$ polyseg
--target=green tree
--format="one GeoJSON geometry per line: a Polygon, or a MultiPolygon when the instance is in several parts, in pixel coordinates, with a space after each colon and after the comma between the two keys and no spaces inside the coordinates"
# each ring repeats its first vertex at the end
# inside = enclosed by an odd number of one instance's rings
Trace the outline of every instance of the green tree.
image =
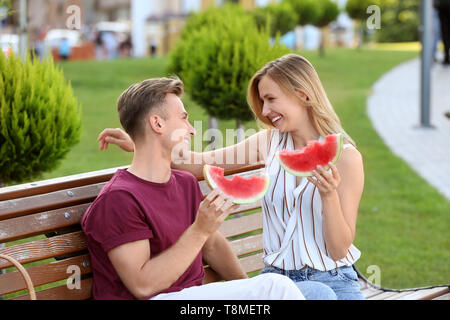
{"type": "Polygon", "coordinates": [[[321,7],[317,0],[282,0],[289,4],[293,8],[294,12],[298,15],[298,19],[297,24],[303,26],[309,24],[314,25],[320,17],[322,8],[321,7]]]}
{"type": "Polygon", "coordinates": [[[348,0],[345,9],[348,14],[351,18],[355,20],[356,28],[358,35],[359,40],[358,41],[358,47],[361,47],[364,41],[364,36],[365,30],[364,23],[369,16],[367,12],[367,8],[372,5],[380,6],[380,0],[348,0]]]}
{"type": "Polygon", "coordinates": [[[325,29],[328,25],[338,17],[339,13],[339,9],[337,3],[331,0],[317,0],[321,7],[320,15],[315,23],[315,26],[321,29],[321,41],[319,49],[320,55],[324,56],[325,52],[326,34],[325,29]]]}
{"type": "Polygon", "coordinates": [[[283,35],[290,31],[294,29],[299,19],[297,14],[292,8],[290,4],[286,2],[282,2],[278,3],[272,3],[264,7],[258,7],[251,11],[251,13],[253,16],[259,29],[269,28],[271,37],[274,37],[278,34],[283,35]]]}
{"type": "Polygon", "coordinates": [[[362,21],[366,20],[368,16],[367,12],[367,8],[372,5],[379,5],[379,1],[377,0],[349,0],[346,2],[346,6],[345,8],[348,14],[351,18],[355,20],[362,21]]]}
{"type": "Polygon", "coordinates": [[[317,0],[282,0],[289,4],[297,15],[298,19],[296,24],[302,26],[309,24],[315,25],[320,17],[322,8],[317,0]]]}
{"type": "Polygon", "coordinates": [[[10,0],[0,0],[0,8],[3,8],[4,11],[2,12],[0,12],[0,19],[1,19],[8,15],[12,13],[12,9],[11,11],[12,5],[12,1],[10,0]]]}
{"type": "Polygon", "coordinates": [[[24,63],[15,55],[6,56],[0,51],[0,183],[22,182],[28,179],[37,177],[43,172],[53,169],[58,163],[79,140],[81,132],[81,111],[70,85],[65,81],[62,71],[55,67],[51,58],[41,62],[37,59],[32,59],[28,56],[24,63]]]}

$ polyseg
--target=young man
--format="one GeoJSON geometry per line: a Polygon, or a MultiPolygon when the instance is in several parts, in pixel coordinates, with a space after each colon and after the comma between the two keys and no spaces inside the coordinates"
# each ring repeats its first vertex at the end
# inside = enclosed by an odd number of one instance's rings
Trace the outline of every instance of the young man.
{"type": "Polygon", "coordinates": [[[218,231],[219,226],[236,206],[218,190],[214,190],[204,199],[195,177],[189,173],[171,169],[172,151],[183,143],[187,147],[190,139],[195,133],[180,98],[183,92],[183,83],[177,78],[158,78],[143,81],[128,88],[118,99],[118,110],[121,124],[134,142],[134,155],[132,163],[128,170],[118,170],[85,213],[81,223],[86,236],[94,276],[93,295],[95,299],[290,299],[305,299],[293,281],[284,276],[273,274],[264,274],[248,279],[227,241],[218,231]],[[202,285],[204,271],[202,259],[225,280],[235,280],[202,285]]]}

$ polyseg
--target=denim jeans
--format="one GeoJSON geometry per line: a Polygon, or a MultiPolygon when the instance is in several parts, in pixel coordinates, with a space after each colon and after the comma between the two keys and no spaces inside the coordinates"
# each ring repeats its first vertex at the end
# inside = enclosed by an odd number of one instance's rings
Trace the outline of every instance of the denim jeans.
{"type": "Polygon", "coordinates": [[[361,292],[358,282],[358,278],[356,273],[351,266],[344,266],[328,271],[321,271],[307,267],[301,270],[284,270],[271,266],[265,266],[261,272],[262,273],[267,273],[271,272],[285,275],[295,282],[307,300],[364,300],[364,297],[361,292]]]}

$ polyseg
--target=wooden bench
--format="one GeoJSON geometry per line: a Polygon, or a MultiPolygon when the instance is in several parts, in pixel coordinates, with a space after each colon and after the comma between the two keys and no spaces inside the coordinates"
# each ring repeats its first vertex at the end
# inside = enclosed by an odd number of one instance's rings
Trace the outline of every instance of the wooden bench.
{"type": "MultiPolygon", "coordinates": [[[[0,243],[6,243],[6,247],[0,249],[0,255],[11,257],[23,265],[30,277],[36,292],[37,299],[54,300],[82,300],[91,299],[92,275],[90,260],[80,222],[82,216],[102,188],[112,176],[118,168],[109,169],[9,187],[0,189],[0,243]],[[82,282],[71,283],[77,276],[82,282]]],[[[263,266],[262,259],[262,216],[260,202],[249,205],[244,205],[222,224],[220,230],[228,239],[244,270],[251,276],[258,273],[263,266]]],[[[6,269],[6,273],[0,275],[0,296],[6,299],[29,299],[30,297],[26,290],[27,286],[20,271],[15,268],[10,260],[0,259],[0,269],[6,269]]],[[[365,296],[369,299],[449,299],[449,287],[398,293],[373,289],[364,282],[360,281],[365,296]]],[[[228,172],[229,176],[236,173],[246,175],[259,174],[263,165],[257,165],[234,172],[228,172]]],[[[221,280],[217,274],[206,265],[206,282],[221,280]]],[[[210,190],[202,177],[197,177],[204,195],[210,190]]]]}

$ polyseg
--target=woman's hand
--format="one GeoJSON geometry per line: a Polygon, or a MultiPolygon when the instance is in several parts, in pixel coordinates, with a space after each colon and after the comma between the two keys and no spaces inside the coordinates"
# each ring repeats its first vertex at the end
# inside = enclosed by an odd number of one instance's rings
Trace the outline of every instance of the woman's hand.
{"type": "Polygon", "coordinates": [[[332,162],[327,163],[331,169],[331,173],[325,170],[322,166],[318,165],[317,170],[313,170],[312,172],[315,178],[310,177],[306,178],[317,187],[320,194],[322,198],[326,198],[326,197],[331,195],[338,190],[337,188],[341,180],[341,178],[337,168],[332,162]]]}
{"type": "Polygon", "coordinates": [[[109,143],[117,145],[124,150],[128,152],[134,152],[134,144],[132,140],[128,134],[119,128],[111,129],[113,128],[106,128],[98,135],[99,147],[100,150],[107,150],[109,143]]]}

